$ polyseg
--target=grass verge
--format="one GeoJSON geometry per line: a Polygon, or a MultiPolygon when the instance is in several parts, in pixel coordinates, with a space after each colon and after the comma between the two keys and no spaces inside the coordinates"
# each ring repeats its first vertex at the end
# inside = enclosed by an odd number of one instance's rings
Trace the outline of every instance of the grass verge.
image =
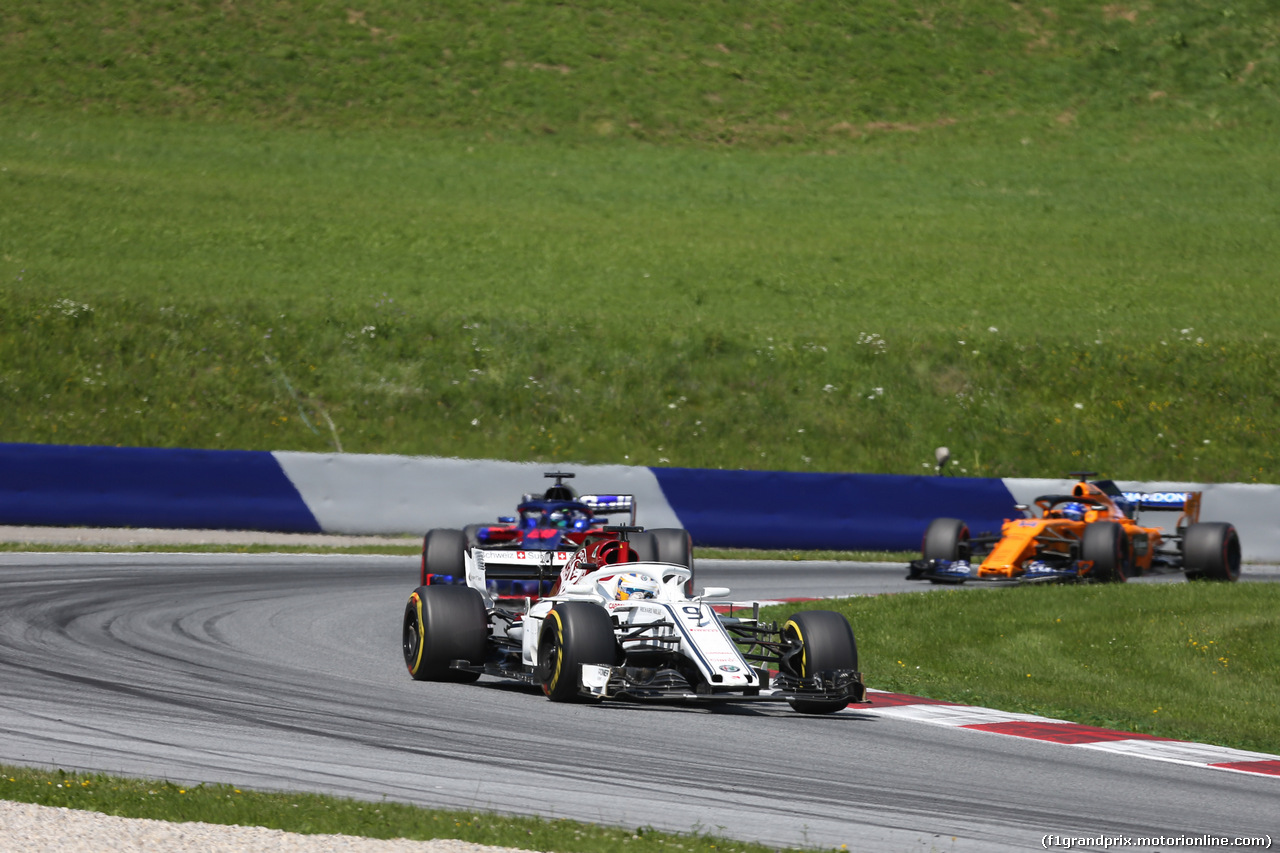
{"type": "Polygon", "coordinates": [[[382,839],[459,839],[474,843],[539,851],[573,853],[624,849],[641,853],[712,850],[722,853],[765,853],[776,848],[699,833],[679,834],[660,832],[644,827],[621,829],[561,819],[514,817],[479,812],[434,810],[389,801],[369,802],[311,794],[246,791],[229,785],[182,785],[164,781],[127,779],[106,775],[0,766],[0,799],[103,813],[128,818],[264,827],[305,834],[339,834],[382,839]]]}
{"type": "MultiPolygon", "coordinates": [[[[1081,723],[1280,755],[1280,701],[1275,690],[1280,674],[1275,638],[1280,630],[1280,585],[1177,583],[972,589],[840,600],[822,604],[845,614],[853,625],[867,682],[872,687],[957,702],[1070,720],[1081,723]]],[[[782,618],[797,608],[791,605],[768,608],[761,612],[769,619],[782,618]]]]}

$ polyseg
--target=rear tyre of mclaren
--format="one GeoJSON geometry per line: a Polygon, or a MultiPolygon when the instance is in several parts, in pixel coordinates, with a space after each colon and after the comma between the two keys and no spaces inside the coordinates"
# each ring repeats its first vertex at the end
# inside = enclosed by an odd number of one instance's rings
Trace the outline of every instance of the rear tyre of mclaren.
{"type": "Polygon", "coordinates": [[[1206,580],[1228,582],[1236,582],[1240,577],[1241,551],[1238,533],[1232,524],[1224,522],[1195,523],[1186,528],[1182,541],[1184,571],[1188,580],[1206,580]]]}
{"type": "Polygon", "coordinates": [[[1099,582],[1126,582],[1129,574],[1129,542],[1122,525],[1112,522],[1096,522],[1086,526],[1082,535],[1080,559],[1094,562],[1089,577],[1099,582]]]}
{"type": "Polygon", "coordinates": [[[451,661],[462,660],[477,666],[484,663],[489,630],[488,617],[484,602],[479,593],[467,586],[441,585],[418,587],[411,596],[405,609],[402,630],[402,645],[405,662],[412,677],[420,681],[472,682],[479,677],[478,673],[449,669],[451,661]]]}
{"type": "Polygon", "coordinates": [[[463,531],[454,529],[432,529],[424,536],[420,583],[425,585],[427,574],[447,575],[455,578],[455,583],[465,583],[465,552],[467,545],[466,535],[463,531]]]}
{"type": "MultiPolygon", "coordinates": [[[[832,611],[803,611],[791,615],[782,628],[782,641],[799,647],[798,653],[785,658],[784,663],[796,677],[807,678],[818,672],[839,669],[858,670],[858,656],[854,634],[845,616],[832,611]]],[[[806,714],[831,714],[848,706],[849,700],[805,699],[788,699],[794,711],[806,714]]]]}
{"type": "Polygon", "coordinates": [[[604,608],[592,602],[558,602],[544,619],[538,647],[536,673],[545,695],[554,702],[586,701],[593,698],[582,694],[580,687],[581,665],[588,664],[612,666],[618,662],[618,649],[610,616],[604,608]]]}

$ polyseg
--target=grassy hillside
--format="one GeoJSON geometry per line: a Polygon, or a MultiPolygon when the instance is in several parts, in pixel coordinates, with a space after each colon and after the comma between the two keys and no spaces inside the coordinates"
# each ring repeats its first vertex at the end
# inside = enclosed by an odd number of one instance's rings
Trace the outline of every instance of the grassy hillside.
{"type": "Polygon", "coordinates": [[[0,436],[3,440],[411,453],[645,464],[920,473],[940,443],[953,447],[959,473],[1034,476],[1091,466],[1117,477],[1276,481],[1280,247],[1280,150],[1275,145],[1280,16],[1266,1],[1218,5],[1188,1],[1144,5],[947,3],[908,9],[893,3],[376,4],[28,3],[0,12],[0,283],[0,436]]]}
{"type": "Polygon", "coordinates": [[[6,37],[0,65],[4,103],[118,113],[345,127],[404,127],[475,132],[625,135],[660,141],[814,142],[939,123],[979,122],[1013,112],[1068,121],[1136,110],[1153,117],[1172,113],[1188,123],[1276,120],[1278,15],[1270,0],[1141,2],[1106,4],[1083,0],[1036,4],[983,0],[901,4],[893,0],[849,2],[675,2],[671,0],[489,3],[382,0],[355,5],[345,2],[83,2],[12,3],[2,17],[6,37]]]}

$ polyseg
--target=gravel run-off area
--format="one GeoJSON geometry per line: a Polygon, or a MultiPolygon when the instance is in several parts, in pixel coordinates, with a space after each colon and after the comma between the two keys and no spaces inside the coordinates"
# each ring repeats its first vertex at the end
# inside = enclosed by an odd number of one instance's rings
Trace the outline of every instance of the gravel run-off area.
{"type": "Polygon", "coordinates": [[[0,800],[0,850],[27,853],[113,853],[117,851],[158,851],[162,853],[255,853],[266,851],[273,853],[527,853],[516,848],[492,847],[450,839],[415,841],[400,839],[384,840],[341,835],[306,835],[259,827],[232,826],[193,822],[179,823],[146,819],[130,819],[92,812],[0,800]]]}

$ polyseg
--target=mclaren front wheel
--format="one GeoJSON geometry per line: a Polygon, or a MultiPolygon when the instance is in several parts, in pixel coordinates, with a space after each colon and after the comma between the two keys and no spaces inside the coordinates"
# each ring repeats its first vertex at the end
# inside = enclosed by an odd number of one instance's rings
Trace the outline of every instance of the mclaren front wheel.
{"type": "Polygon", "coordinates": [[[951,518],[937,518],[930,523],[924,535],[922,545],[922,560],[942,560],[952,562],[971,559],[970,533],[967,525],[962,520],[951,518]]]}
{"type": "Polygon", "coordinates": [[[1125,582],[1128,578],[1130,570],[1129,551],[1129,541],[1122,526],[1114,522],[1103,522],[1099,521],[1086,526],[1081,539],[1080,552],[1082,560],[1091,561],[1093,565],[1088,576],[1094,580],[1102,582],[1125,582]]]}

